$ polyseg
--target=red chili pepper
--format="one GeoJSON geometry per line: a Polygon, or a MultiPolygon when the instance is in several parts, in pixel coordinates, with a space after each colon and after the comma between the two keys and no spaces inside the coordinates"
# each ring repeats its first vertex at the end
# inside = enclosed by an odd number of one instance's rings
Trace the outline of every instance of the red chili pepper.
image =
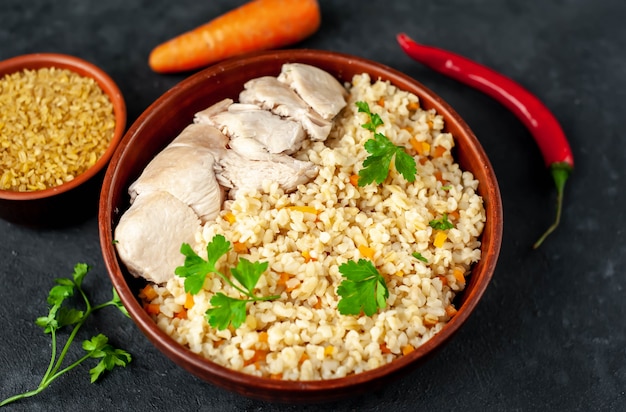
{"type": "Polygon", "coordinates": [[[538,248],[548,235],[554,231],[559,224],[562,210],[564,186],[574,167],[573,155],[566,137],[558,121],[548,108],[535,96],[513,80],[487,67],[454,53],[437,48],[419,44],[406,35],[401,33],[396,38],[404,52],[412,58],[436,71],[446,75],[485,93],[505,106],[529,129],[540,149],[545,163],[553,177],[557,191],[557,204],[555,221],[535,243],[532,248],[538,248]]]}

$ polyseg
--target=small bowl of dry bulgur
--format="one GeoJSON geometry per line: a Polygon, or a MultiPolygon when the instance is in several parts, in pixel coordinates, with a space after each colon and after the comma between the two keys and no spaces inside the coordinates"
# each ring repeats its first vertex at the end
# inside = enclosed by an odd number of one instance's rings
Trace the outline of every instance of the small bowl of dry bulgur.
{"type": "Polygon", "coordinates": [[[126,106],[120,90],[110,76],[93,64],[73,56],[51,53],[37,53],[14,57],[0,62],[0,217],[11,222],[34,226],[58,226],[95,214],[103,172],[123,134],[126,126],[126,106]]]}

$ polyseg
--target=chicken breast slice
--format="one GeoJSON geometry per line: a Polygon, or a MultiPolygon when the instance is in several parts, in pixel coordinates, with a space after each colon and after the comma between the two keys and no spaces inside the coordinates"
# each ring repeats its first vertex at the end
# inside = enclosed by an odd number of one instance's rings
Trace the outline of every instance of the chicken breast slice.
{"type": "MultiPolygon", "coordinates": [[[[129,188],[131,202],[150,192],[163,191],[169,193],[193,209],[202,222],[214,220],[220,212],[225,195],[224,190],[218,183],[214,171],[215,164],[214,151],[204,147],[176,145],[167,147],[156,156],[146,167],[140,176],[129,188]]],[[[216,148],[215,152],[221,150],[216,148]]]]}
{"type": "Polygon", "coordinates": [[[268,180],[277,183],[286,192],[292,192],[301,184],[305,184],[316,177],[319,171],[316,165],[310,162],[298,160],[287,155],[273,155],[267,160],[248,160],[233,150],[229,150],[220,160],[216,169],[216,175],[220,184],[231,189],[230,197],[233,197],[236,190],[242,189],[249,190],[258,190],[262,189],[264,181],[268,180]]]}
{"type": "Polygon", "coordinates": [[[130,207],[122,216],[115,230],[114,237],[116,241],[115,245],[121,260],[133,276],[145,278],[146,280],[160,284],[164,283],[174,276],[175,268],[184,264],[184,255],[180,253],[181,244],[186,243],[193,244],[195,240],[195,233],[200,229],[200,221],[195,213],[191,208],[169,193],[161,191],[153,191],[137,197],[130,207]]]}
{"type": "Polygon", "coordinates": [[[316,112],[287,85],[276,78],[271,76],[265,76],[250,80],[244,84],[244,89],[239,96],[239,102],[246,104],[253,104],[258,106],[284,118],[288,118],[300,122],[311,140],[318,141],[324,141],[328,136],[332,127],[332,122],[323,118],[316,112]]]}
{"type": "Polygon", "coordinates": [[[198,124],[192,123],[185,128],[168,146],[169,147],[184,146],[196,148],[214,149],[217,148],[226,149],[229,141],[228,137],[223,134],[216,128],[208,124],[198,124]]]}
{"type": "Polygon", "coordinates": [[[195,114],[194,119],[195,123],[202,123],[212,125],[230,138],[231,142],[237,138],[254,139],[262,145],[268,153],[279,154],[290,154],[296,152],[301,146],[306,135],[300,123],[292,120],[284,119],[256,105],[237,103],[227,104],[232,99],[226,99],[206,109],[195,114]]]}
{"type": "Polygon", "coordinates": [[[288,63],[283,65],[278,80],[286,84],[291,88],[311,107],[326,120],[330,120],[336,116],[346,105],[347,91],[336,78],[327,72],[317,67],[300,63],[288,63]]]}

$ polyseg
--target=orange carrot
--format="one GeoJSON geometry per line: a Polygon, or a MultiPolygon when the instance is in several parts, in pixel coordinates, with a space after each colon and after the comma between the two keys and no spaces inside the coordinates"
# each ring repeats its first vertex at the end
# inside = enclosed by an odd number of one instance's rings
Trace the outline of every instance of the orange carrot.
{"type": "Polygon", "coordinates": [[[358,174],[353,174],[355,175],[351,175],[349,178],[350,183],[354,186],[356,186],[358,185],[358,181],[359,177],[358,174]]]}
{"type": "Polygon", "coordinates": [[[371,260],[373,259],[375,253],[375,249],[369,247],[364,245],[359,245],[358,248],[360,255],[371,260]]]}
{"type": "Polygon", "coordinates": [[[317,0],[253,0],[210,21],[157,46],[149,55],[149,65],[154,72],[169,73],[194,70],[233,56],[249,52],[284,47],[298,42],[313,34],[319,28],[321,21],[321,12],[317,0]]]}

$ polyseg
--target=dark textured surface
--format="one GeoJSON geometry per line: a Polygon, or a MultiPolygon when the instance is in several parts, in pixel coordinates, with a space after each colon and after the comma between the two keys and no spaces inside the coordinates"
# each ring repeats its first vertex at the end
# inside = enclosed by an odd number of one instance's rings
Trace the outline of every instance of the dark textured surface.
{"type": "MultiPolygon", "coordinates": [[[[487,0],[431,2],[391,1],[322,1],[323,25],[316,34],[297,46],[346,52],[379,61],[415,77],[449,102],[472,127],[493,163],[501,186],[505,216],[504,243],[494,279],[477,310],[448,346],[415,372],[375,393],[325,406],[329,410],[599,410],[626,410],[626,304],[624,299],[626,258],[623,178],[626,160],[618,132],[626,111],[626,29],[623,23],[626,5],[622,0],[556,0],[541,2],[487,0]],[[427,69],[406,57],[395,43],[395,33],[402,31],[427,44],[452,50],[502,71],[536,93],[555,112],[571,142],[577,164],[575,173],[567,189],[562,225],[537,252],[529,247],[553,217],[554,190],[535,143],[519,121],[492,99],[427,69]]],[[[243,3],[234,1],[36,1],[4,0],[0,9],[0,59],[31,52],[58,52],[76,55],[99,65],[117,81],[128,106],[129,124],[159,95],[183,79],[186,75],[156,75],[147,67],[147,55],[154,45],[243,3]]],[[[96,302],[110,298],[110,283],[101,260],[95,211],[87,221],[65,229],[37,230],[0,222],[0,399],[36,387],[47,365],[51,342],[33,322],[47,311],[45,298],[56,277],[69,276],[76,261],[94,266],[84,285],[96,302]]],[[[88,322],[78,341],[100,331],[134,355],[133,363],[90,385],[87,364],[72,371],[40,394],[5,409],[18,411],[89,410],[259,410],[319,410],[321,406],[276,405],[256,402],[214,387],[188,374],[156,351],[131,321],[106,308],[88,322]]],[[[75,347],[68,356],[80,356],[81,348],[75,347]]]]}

